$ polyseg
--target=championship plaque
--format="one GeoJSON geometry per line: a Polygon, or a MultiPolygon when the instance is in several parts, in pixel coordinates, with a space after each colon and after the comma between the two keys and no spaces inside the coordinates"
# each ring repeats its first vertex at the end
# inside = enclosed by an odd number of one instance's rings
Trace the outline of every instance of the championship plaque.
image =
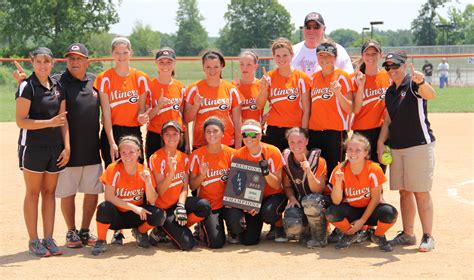
{"type": "Polygon", "coordinates": [[[223,205],[246,210],[255,210],[259,212],[261,207],[261,203],[263,198],[263,193],[265,185],[265,180],[261,172],[261,168],[259,167],[258,163],[234,158],[231,163],[230,173],[223,199],[223,205]]]}

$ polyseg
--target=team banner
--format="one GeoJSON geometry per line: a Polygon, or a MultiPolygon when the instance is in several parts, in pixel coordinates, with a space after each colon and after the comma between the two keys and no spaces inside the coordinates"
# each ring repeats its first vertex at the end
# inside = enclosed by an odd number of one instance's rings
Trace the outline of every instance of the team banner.
{"type": "Polygon", "coordinates": [[[231,163],[230,174],[227,183],[223,201],[223,205],[250,211],[251,210],[255,210],[259,212],[261,207],[261,203],[263,198],[263,193],[265,185],[265,181],[258,163],[234,158],[231,163]]]}

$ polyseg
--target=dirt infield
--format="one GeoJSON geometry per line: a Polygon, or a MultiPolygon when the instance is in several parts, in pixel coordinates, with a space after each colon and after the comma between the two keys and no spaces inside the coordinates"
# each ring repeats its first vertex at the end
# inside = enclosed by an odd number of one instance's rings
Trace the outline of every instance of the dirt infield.
{"type": "MultiPolygon", "coordinates": [[[[472,279],[474,275],[474,243],[471,239],[474,228],[474,171],[473,146],[474,114],[429,114],[436,138],[436,168],[433,195],[435,214],[434,236],[436,240],[436,249],[430,253],[417,253],[417,246],[397,248],[391,253],[382,252],[372,244],[366,243],[353,245],[347,250],[336,250],[333,245],[320,249],[310,250],[293,243],[282,244],[266,241],[257,246],[249,247],[228,244],[221,250],[211,250],[201,245],[190,252],[180,252],[169,243],[147,250],[137,248],[129,230],[125,231],[125,247],[119,248],[110,246],[104,255],[97,257],[90,256],[90,248],[74,249],[64,248],[64,256],[39,259],[30,255],[26,252],[28,239],[23,219],[22,205],[24,194],[24,185],[22,175],[18,168],[18,161],[16,157],[18,130],[14,123],[0,123],[1,143],[5,149],[1,151],[0,194],[0,274],[2,279],[19,278],[95,278],[114,279],[151,277],[168,278],[276,278],[281,279],[330,277],[328,278],[465,278],[472,279]]],[[[64,247],[66,227],[57,202],[55,237],[59,244],[64,247]]],[[[399,208],[398,193],[389,191],[386,185],[385,199],[399,208]]],[[[400,219],[387,234],[391,239],[401,227],[400,219]]],[[[419,240],[422,234],[418,218],[415,229],[419,240]]],[[[95,232],[95,223],[91,226],[95,232]]]]}

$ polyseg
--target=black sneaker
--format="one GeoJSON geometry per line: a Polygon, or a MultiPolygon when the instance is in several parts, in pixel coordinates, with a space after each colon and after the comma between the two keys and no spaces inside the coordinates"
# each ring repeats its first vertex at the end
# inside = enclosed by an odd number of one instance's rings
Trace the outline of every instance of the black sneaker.
{"type": "Polygon", "coordinates": [[[170,240],[166,234],[165,234],[161,228],[153,228],[149,235],[149,243],[153,246],[157,246],[159,242],[160,243],[166,243],[170,241],[170,240]]]}
{"type": "Polygon", "coordinates": [[[228,236],[228,237],[227,241],[231,244],[239,244],[240,242],[238,238],[238,235],[233,233],[229,233],[228,236]]]}
{"type": "Polygon", "coordinates": [[[288,241],[288,239],[283,227],[275,227],[275,236],[274,241],[280,243],[284,243],[288,241]]]}
{"type": "Polygon", "coordinates": [[[150,246],[149,238],[147,233],[140,233],[138,230],[138,228],[133,228],[132,230],[132,234],[136,240],[137,242],[137,246],[143,248],[149,248],[150,246]]]}
{"type": "Polygon", "coordinates": [[[266,239],[269,240],[274,240],[276,236],[276,229],[274,225],[271,225],[271,227],[266,236],[266,239]]]}
{"type": "Polygon", "coordinates": [[[368,229],[366,230],[361,230],[357,233],[358,237],[357,241],[355,242],[360,243],[361,243],[366,241],[370,239],[373,234],[374,230],[372,229],[368,229]]]}
{"type": "Polygon", "coordinates": [[[97,240],[97,237],[94,235],[90,233],[89,229],[81,229],[78,234],[80,238],[83,245],[86,246],[94,246],[97,240]]]}
{"type": "Polygon", "coordinates": [[[357,242],[358,236],[357,232],[356,234],[350,235],[346,235],[344,234],[342,238],[336,243],[335,248],[338,249],[343,249],[347,248],[353,243],[357,242]]]}
{"type": "Polygon", "coordinates": [[[73,230],[68,230],[67,234],[66,235],[66,246],[69,248],[82,248],[83,246],[82,242],[77,230],[75,229],[73,230]]]}
{"type": "Polygon", "coordinates": [[[389,242],[391,246],[404,245],[408,246],[417,244],[416,243],[416,236],[410,236],[404,233],[404,231],[399,231],[397,235],[394,239],[390,240],[389,242]]]}
{"type": "Polygon", "coordinates": [[[121,230],[118,230],[114,232],[113,237],[111,241],[111,244],[114,245],[123,246],[123,239],[125,238],[121,230]]]}
{"type": "Polygon", "coordinates": [[[384,251],[385,252],[389,252],[393,251],[393,249],[389,242],[387,240],[385,236],[386,235],[381,236],[377,236],[374,234],[372,235],[371,236],[371,241],[379,246],[380,250],[384,251]]]}
{"type": "Polygon", "coordinates": [[[339,241],[344,235],[342,231],[340,229],[336,228],[335,228],[328,237],[328,243],[335,243],[339,242],[339,241]]]}
{"type": "Polygon", "coordinates": [[[92,247],[91,254],[95,256],[99,255],[105,252],[107,248],[106,241],[104,240],[97,240],[94,246],[92,247]]]}

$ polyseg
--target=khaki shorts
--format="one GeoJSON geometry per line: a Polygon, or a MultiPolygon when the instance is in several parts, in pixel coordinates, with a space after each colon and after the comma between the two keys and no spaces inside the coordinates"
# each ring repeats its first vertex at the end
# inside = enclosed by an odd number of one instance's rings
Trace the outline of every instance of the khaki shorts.
{"type": "Polygon", "coordinates": [[[99,178],[102,174],[102,164],[95,164],[97,165],[92,165],[76,167],[67,167],[59,176],[55,194],[56,198],[63,198],[68,197],[74,195],[78,192],[89,194],[96,194],[103,193],[104,189],[102,184],[99,180],[99,178]]]}
{"type": "Polygon", "coordinates": [[[391,151],[393,160],[390,166],[390,190],[403,190],[413,192],[429,192],[432,188],[434,167],[435,163],[435,152],[434,150],[435,144],[433,141],[432,143],[403,149],[392,149],[391,151]]]}

